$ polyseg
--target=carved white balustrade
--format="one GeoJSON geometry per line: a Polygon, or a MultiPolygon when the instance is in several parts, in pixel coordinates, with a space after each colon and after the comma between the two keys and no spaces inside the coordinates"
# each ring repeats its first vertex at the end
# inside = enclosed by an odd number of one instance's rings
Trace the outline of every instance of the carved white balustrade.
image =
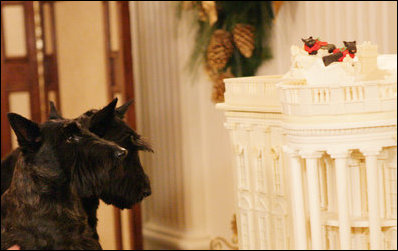
{"type": "Polygon", "coordinates": [[[368,81],[352,84],[342,84],[338,86],[311,85],[311,86],[296,83],[291,84],[287,81],[282,81],[278,86],[280,89],[280,101],[282,105],[283,112],[288,115],[294,116],[327,115],[350,114],[354,113],[357,114],[373,112],[378,112],[393,111],[397,104],[397,83],[391,80],[382,80],[378,81],[368,81]]]}
{"type": "Polygon", "coordinates": [[[262,76],[241,78],[226,79],[225,103],[217,104],[217,108],[225,110],[226,119],[225,126],[229,130],[235,150],[236,168],[237,216],[239,243],[240,249],[397,249],[397,80],[366,81],[350,85],[326,86],[307,85],[301,81],[282,81],[282,76],[262,76]]]}

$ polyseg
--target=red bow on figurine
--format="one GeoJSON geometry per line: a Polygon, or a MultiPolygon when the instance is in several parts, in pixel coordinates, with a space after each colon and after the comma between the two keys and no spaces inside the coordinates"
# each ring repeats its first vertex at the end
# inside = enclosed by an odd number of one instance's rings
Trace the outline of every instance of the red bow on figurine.
{"type": "Polygon", "coordinates": [[[304,45],[304,49],[309,53],[314,52],[312,51],[317,51],[323,46],[329,45],[328,44],[327,42],[323,42],[318,40],[316,42],[311,48],[309,47],[305,44],[304,45]]]}
{"type": "Polygon", "coordinates": [[[342,62],[346,55],[349,54],[350,57],[353,58],[355,57],[355,54],[350,53],[348,49],[345,47],[343,48],[336,48],[333,52],[333,54],[340,52],[343,54],[342,57],[341,57],[337,60],[340,62],[342,62]]]}

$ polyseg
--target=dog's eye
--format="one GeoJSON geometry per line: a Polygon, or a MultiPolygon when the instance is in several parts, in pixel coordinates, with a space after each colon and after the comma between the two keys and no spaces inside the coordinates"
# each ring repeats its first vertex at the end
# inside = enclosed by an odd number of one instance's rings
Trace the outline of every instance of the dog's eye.
{"type": "Polygon", "coordinates": [[[66,140],[67,143],[75,143],[79,141],[80,139],[81,138],[75,135],[70,135],[66,140]]]}

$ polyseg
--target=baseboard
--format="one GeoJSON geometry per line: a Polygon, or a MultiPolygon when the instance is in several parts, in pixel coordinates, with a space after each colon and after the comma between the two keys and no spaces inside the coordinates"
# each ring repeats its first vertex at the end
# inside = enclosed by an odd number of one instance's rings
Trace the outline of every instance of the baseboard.
{"type": "Polygon", "coordinates": [[[196,234],[196,235],[189,234],[153,224],[146,224],[143,228],[144,249],[149,250],[204,250],[209,249],[210,241],[210,237],[204,234],[200,235],[196,234]]]}

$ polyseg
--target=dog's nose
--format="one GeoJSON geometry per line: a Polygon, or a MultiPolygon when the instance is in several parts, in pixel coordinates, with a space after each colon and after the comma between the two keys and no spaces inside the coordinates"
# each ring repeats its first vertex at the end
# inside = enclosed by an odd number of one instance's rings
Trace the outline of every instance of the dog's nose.
{"type": "Polygon", "coordinates": [[[143,196],[146,197],[151,195],[151,188],[148,188],[143,191],[143,196]]]}
{"type": "Polygon", "coordinates": [[[126,149],[122,148],[121,148],[115,152],[115,156],[118,158],[123,158],[127,155],[128,151],[126,149]]]}

